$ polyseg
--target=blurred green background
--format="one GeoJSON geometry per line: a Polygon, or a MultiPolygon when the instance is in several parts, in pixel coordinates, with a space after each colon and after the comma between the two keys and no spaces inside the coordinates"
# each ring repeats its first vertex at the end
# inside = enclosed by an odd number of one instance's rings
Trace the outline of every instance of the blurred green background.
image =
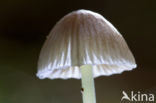
{"type": "MultiPolygon", "coordinates": [[[[97,103],[119,103],[122,96],[122,92],[123,90],[130,94],[132,90],[136,92],[139,91],[142,93],[152,93],[156,95],[156,69],[155,67],[156,57],[156,1],[154,0],[76,0],[31,0],[1,0],[0,3],[0,103],[82,103],[80,90],[81,86],[81,81],[73,79],[65,80],[51,80],[47,79],[43,80],[39,80],[36,76],[37,68],[37,63],[40,50],[47,36],[51,29],[59,19],[68,13],[74,10],[81,9],[87,9],[92,10],[101,14],[109,20],[122,34],[126,40],[134,55],[135,56],[138,67],[132,71],[123,73],[119,75],[115,75],[107,77],[100,77],[95,79],[95,83],[97,98],[97,103]]],[[[126,101],[121,102],[126,103],[126,101]]]]}

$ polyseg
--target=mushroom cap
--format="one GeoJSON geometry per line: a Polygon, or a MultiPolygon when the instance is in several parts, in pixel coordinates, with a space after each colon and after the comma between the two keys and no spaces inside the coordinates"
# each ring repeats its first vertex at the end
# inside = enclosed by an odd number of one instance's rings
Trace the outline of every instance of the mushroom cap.
{"type": "Polygon", "coordinates": [[[51,79],[62,78],[60,79],[65,79],[72,78],[79,79],[81,78],[80,67],[87,64],[91,64],[93,69],[93,77],[97,77],[102,75],[106,76],[114,74],[122,73],[123,71],[127,71],[131,70],[136,67],[135,59],[134,58],[124,39],[114,26],[101,15],[97,13],[87,10],[78,10],[70,13],[63,17],[54,27],[48,36],[41,50],[38,63],[38,69],[37,76],[41,79],[47,78],[51,79]]]}

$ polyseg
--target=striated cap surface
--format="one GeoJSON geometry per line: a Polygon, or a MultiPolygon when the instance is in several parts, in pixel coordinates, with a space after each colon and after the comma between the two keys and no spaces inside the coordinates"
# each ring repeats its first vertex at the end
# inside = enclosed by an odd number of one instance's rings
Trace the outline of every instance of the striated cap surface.
{"type": "Polygon", "coordinates": [[[132,69],[136,67],[136,65],[135,60],[124,39],[122,36],[113,25],[102,16],[100,14],[87,10],[79,10],[70,13],[63,17],[54,27],[48,36],[41,50],[38,63],[38,69],[37,76],[41,79],[47,78],[52,79],[60,78],[63,79],[73,78],[80,79],[81,77],[80,69],[79,67],[83,65],[90,64],[93,66],[93,76],[96,77],[103,75],[110,75],[120,73],[124,71],[132,70],[132,69]]]}

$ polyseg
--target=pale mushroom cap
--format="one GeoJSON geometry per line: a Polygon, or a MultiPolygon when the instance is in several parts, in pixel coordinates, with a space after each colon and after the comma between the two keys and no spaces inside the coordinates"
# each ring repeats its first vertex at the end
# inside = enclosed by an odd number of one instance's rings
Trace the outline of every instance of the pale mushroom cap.
{"type": "Polygon", "coordinates": [[[136,65],[135,60],[124,39],[122,36],[113,25],[102,16],[99,14],[91,11],[85,10],[79,10],[70,13],[61,19],[54,27],[47,38],[41,51],[39,58],[38,65],[38,69],[37,76],[41,79],[47,78],[54,79],[59,78],[64,79],[73,78],[80,79],[81,77],[80,69],[79,67],[83,65],[89,64],[93,65],[93,76],[96,77],[103,75],[110,75],[120,73],[124,71],[128,71],[131,70],[136,67],[136,65]]]}

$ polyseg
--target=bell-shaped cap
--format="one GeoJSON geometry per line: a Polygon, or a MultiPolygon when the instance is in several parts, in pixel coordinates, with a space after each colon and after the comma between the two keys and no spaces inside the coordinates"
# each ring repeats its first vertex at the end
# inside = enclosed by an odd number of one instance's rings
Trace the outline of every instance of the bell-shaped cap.
{"type": "Polygon", "coordinates": [[[93,68],[93,76],[96,77],[103,75],[106,75],[104,76],[120,73],[124,71],[128,71],[131,70],[136,67],[135,59],[134,58],[124,39],[114,26],[101,15],[97,13],[91,11],[85,10],[79,10],[70,13],[62,18],[54,27],[48,36],[46,41],[45,42],[40,54],[38,64],[38,69],[37,76],[41,79],[47,78],[54,79],[59,78],[63,79],[74,78],[79,79],[81,78],[80,67],[80,66],[88,64],[91,64],[93,68]]]}

